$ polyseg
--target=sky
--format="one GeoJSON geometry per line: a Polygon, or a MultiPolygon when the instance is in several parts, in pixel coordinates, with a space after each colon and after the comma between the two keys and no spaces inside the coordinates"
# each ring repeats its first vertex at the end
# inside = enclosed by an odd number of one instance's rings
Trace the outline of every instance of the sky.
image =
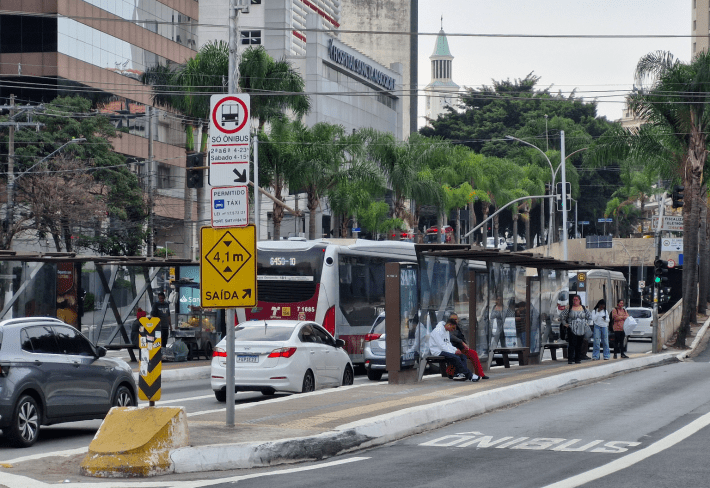
{"type": "MultiPolygon", "coordinates": [[[[499,80],[523,78],[531,72],[540,77],[538,88],[552,87],[553,92],[561,91],[566,94],[576,88],[578,96],[590,101],[596,98],[599,103],[598,114],[613,120],[621,119],[625,92],[631,91],[636,64],[643,55],[658,50],[669,51],[684,62],[691,58],[691,37],[668,38],[608,39],[456,37],[450,34],[601,35],[674,35],[689,36],[691,32],[691,0],[419,0],[419,88],[426,86],[431,80],[429,56],[433,53],[436,36],[420,35],[439,32],[442,24],[453,56],[453,81],[462,87],[478,87],[491,84],[492,79],[499,80]]],[[[420,127],[424,122],[424,97],[419,96],[420,127]]]]}

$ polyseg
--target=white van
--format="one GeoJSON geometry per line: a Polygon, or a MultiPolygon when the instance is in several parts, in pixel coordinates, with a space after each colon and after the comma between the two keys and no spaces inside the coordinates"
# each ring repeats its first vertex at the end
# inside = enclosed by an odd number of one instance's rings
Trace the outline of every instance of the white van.
{"type": "Polygon", "coordinates": [[[498,238],[498,244],[496,247],[495,243],[495,238],[493,237],[487,237],[486,242],[486,248],[493,248],[497,247],[497,248],[501,250],[505,250],[507,247],[505,239],[501,237],[498,238]]]}

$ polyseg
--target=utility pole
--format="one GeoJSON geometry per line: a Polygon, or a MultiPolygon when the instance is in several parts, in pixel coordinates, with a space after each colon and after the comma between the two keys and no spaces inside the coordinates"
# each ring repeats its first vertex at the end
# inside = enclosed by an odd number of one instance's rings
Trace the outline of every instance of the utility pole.
{"type": "Polygon", "coordinates": [[[258,150],[258,135],[254,135],[254,155],[253,159],[254,163],[254,172],[253,181],[255,190],[254,193],[254,217],[256,236],[256,241],[258,242],[260,238],[260,197],[258,189],[259,189],[259,173],[258,150]]]}
{"type": "MultiPolygon", "coordinates": [[[[662,280],[658,283],[655,282],[655,277],[654,275],[653,294],[653,311],[652,315],[653,319],[652,340],[652,353],[657,353],[659,349],[657,344],[658,338],[658,328],[659,324],[658,319],[658,311],[659,287],[662,286],[662,280]]],[[[655,251],[654,265],[661,257],[661,234],[664,217],[665,201],[667,194],[665,191],[661,197],[658,208],[659,210],[658,222],[655,234],[655,239],[654,244],[655,251]]]]}
{"type": "Polygon", "coordinates": [[[562,198],[563,206],[562,217],[563,223],[562,227],[563,233],[563,258],[566,262],[568,258],[567,226],[568,217],[567,200],[567,194],[565,160],[565,136],[564,131],[560,131],[561,139],[561,177],[563,193],[562,198]]]}
{"type": "MultiPolygon", "coordinates": [[[[226,427],[235,427],[235,393],[234,389],[235,377],[235,309],[229,307],[226,311],[226,339],[227,359],[225,379],[226,385],[226,427]]],[[[239,93],[239,73],[238,32],[239,14],[242,9],[248,12],[248,4],[243,4],[243,0],[229,0],[230,9],[229,16],[229,53],[228,76],[228,94],[239,93]]],[[[255,198],[258,198],[258,185],[255,184],[255,198]]],[[[258,226],[256,237],[258,241],[258,226]]]]}
{"type": "MultiPolygon", "coordinates": [[[[14,153],[15,149],[14,145],[15,127],[16,126],[12,125],[9,128],[9,140],[8,163],[7,192],[6,219],[6,226],[5,239],[7,239],[7,247],[10,248],[11,239],[8,239],[12,232],[12,227],[14,223],[14,153]]],[[[15,113],[15,98],[14,94],[10,94],[10,117],[11,121],[15,113]]]]}
{"type": "Polygon", "coordinates": [[[153,157],[153,111],[151,106],[146,106],[148,122],[148,134],[149,144],[148,165],[149,177],[148,181],[149,185],[149,228],[147,256],[152,258],[154,254],[154,200],[155,178],[155,171],[153,157]]]}

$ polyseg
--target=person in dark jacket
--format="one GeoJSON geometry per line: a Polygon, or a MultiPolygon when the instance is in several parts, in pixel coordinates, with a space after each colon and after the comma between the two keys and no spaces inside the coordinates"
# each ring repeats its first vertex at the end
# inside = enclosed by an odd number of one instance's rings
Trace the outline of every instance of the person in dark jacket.
{"type": "Polygon", "coordinates": [[[473,365],[475,374],[483,379],[490,379],[484,372],[477,353],[476,351],[469,348],[465,342],[465,337],[462,330],[460,328],[458,322],[458,315],[455,313],[451,313],[447,322],[455,325],[455,329],[450,332],[450,343],[459,350],[461,354],[467,356],[471,361],[473,365]]]}
{"type": "Polygon", "coordinates": [[[136,320],[132,323],[130,336],[131,344],[138,349],[139,345],[139,330],[141,325],[139,319],[147,316],[146,312],[139,307],[136,313],[136,320]]]}

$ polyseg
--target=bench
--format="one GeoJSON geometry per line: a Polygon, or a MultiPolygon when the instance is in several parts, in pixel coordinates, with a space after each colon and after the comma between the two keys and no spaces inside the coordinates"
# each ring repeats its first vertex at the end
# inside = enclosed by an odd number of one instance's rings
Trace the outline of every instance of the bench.
{"type": "Polygon", "coordinates": [[[505,368],[510,368],[510,364],[508,354],[517,354],[518,358],[518,362],[520,366],[528,365],[528,353],[529,349],[526,347],[506,347],[504,348],[498,348],[494,349],[493,354],[499,354],[503,356],[503,362],[505,368]]]}
{"type": "Polygon", "coordinates": [[[547,343],[543,344],[543,353],[545,348],[550,350],[551,358],[555,362],[557,359],[556,353],[557,349],[562,349],[563,358],[567,358],[567,354],[568,342],[557,342],[553,343],[547,343]]]}
{"type": "Polygon", "coordinates": [[[421,381],[427,364],[431,364],[435,363],[439,365],[441,376],[443,377],[447,377],[446,371],[446,367],[447,359],[442,356],[428,356],[421,362],[420,360],[420,365],[418,373],[418,381],[421,381]],[[421,364],[423,362],[425,364],[421,364]]]}

